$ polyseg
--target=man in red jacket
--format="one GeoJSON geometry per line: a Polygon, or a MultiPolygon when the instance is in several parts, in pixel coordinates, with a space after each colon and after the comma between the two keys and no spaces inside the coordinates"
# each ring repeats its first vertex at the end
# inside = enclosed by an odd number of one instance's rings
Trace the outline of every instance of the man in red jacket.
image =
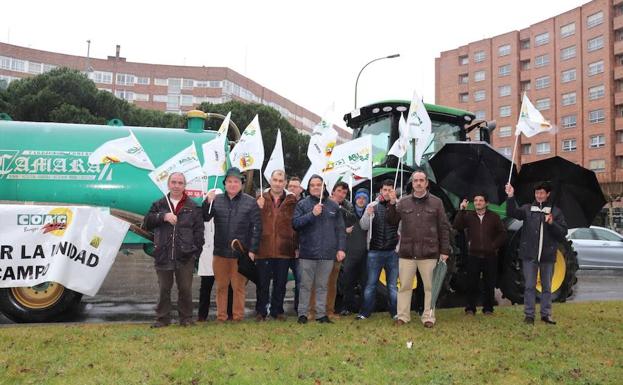
{"type": "Polygon", "coordinates": [[[454,220],[454,227],[460,231],[467,231],[466,237],[468,246],[468,252],[466,264],[469,287],[467,303],[465,310],[466,315],[476,315],[476,302],[479,295],[480,275],[483,275],[484,286],[483,313],[492,316],[494,308],[494,294],[498,265],[498,251],[506,241],[506,231],[498,215],[488,209],[487,196],[483,193],[477,193],[473,199],[475,211],[467,211],[468,202],[465,198],[460,205],[460,209],[454,220]]]}

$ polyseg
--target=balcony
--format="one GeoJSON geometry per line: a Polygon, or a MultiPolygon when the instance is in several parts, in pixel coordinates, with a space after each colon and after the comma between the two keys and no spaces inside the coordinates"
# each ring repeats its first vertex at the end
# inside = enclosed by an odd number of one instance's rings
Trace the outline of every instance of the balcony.
{"type": "Polygon", "coordinates": [[[531,59],[531,49],[521,49],[519,52],[519,59],[520,61],[527,60],[531,59]]]}
{"type": "Polygon", "coordinates": [[[616,117],[615,120],[615,130],[618,131],[623,131],[623,117],[616,117]]]}
{"type": "Polygon", "coordinates": [[[623,65],[619,65],[614,67],[614,79],[616,80],[623,79],[623,65]]]}
{"type": "Polygon", "coordinates": [[[613,6],[616,6],[622,3],[623,3],[623,0],[613,0],[613,6]]]}
{"type": "Polygon", "coordinates": [[[614,46],[614,55],[616,55],[623,54],[623,41],[615,41],[614,46]]]}
{"type": "Polygon", "coordinates": [[[614,17],[613,22],[613,30],[617,30],[623,28],[623,15],[619,15],[619,16],[614,17]]]}
{"type": "Polygon", "coordinates": [[[618,91],[620,92],[616,92],[614,96],[614,104],[617,105],[623,105],[623,91],[618,91]]]}
{"type": "MultiPolygon", "coordinates": [[[[531,79],[531,71],[529,70],[521,70],[520,73],[520,81],[530,81],[531,79]]],[[[621,66],[622,68],[621,75],[623,78],[623,66],[621,66]]]]}
{"type": "Polygon", "coordinates": [[[623,143],[616,143],[615,148],[615,155],[618,156],[623,156],[623,143]]]}

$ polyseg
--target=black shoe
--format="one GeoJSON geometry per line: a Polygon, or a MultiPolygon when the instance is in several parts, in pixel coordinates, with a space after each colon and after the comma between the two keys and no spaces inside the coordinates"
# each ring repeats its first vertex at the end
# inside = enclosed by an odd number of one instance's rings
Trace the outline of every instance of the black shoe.
{"type": "Polygon", "coordinates": [[[297,322],[300,324],[306,324],[308,320],[308,318],[306,316],[302,315],[303,316],[299,316],[297,322]]]}
{"type": "Polygon", "coordinates": [[[475,311],[473,310],[465,310],[465,315],[468,316],[475,316],[475,311]]]}
{"type": "Polygon", "coordinates": [[[524,319],[524,323],[532,325],[534,325],[534,319],[535,318],[526,316],[524,319]]]}
{"type": "Polygon", "coordinates": [[[324,316],[315,320],[319,323],[327,323],[331,324],[333,323],[328,316],[324,316]]]}
{"type": "Polygon", "coordinates": [[[342,310],[339,314],[342,316],[348,316],[352,314],[349,310],[342,310]]]}
{"type": "Polygon", "coordinates": [[[551,316],[542,316],[541,319],[541,321],[545,322],[546,324],[555,325],[556,325],[557,322],[553,320],[551,316]]]}

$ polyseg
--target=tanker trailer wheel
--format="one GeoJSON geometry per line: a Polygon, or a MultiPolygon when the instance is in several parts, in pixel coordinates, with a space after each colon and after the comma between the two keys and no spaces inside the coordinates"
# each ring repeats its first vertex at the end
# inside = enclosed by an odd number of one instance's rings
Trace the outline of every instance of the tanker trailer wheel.
{"type": "Polygon", "coordinates": [[[46,282],[32,287],[18,287],[14,288],[0,289],[0,310],[6,317],[15,322],[26,323],[55,321],[63,315],[72,311],[80,304],[82,294],[66,288],[62,285],[55,282],[46,282]]]}
{"type": "MultiPolygon", "coordinates": [[[[502,272],[498,280],[499,287],[502,292],[504,298],[508,299],[514,304],[523,304],[523,298],[525,286],[522,269],[522,262],[518,255],[521,230],[514,232],[509,231],[509,241],[505,249],[503,261],[502,272]]],[[[577,281],[576,273],[578,268],[577,254],[574,250],[570,241],[565,240],[559,244],[556,256],[552,281],[552,301],[559,302],[565,302],[567,298],[573,294],[573,288],[577,281]]],[[[541,291],[540,278],[540,273],[537,279],[537,299],[539,299],[541,291]]]]}

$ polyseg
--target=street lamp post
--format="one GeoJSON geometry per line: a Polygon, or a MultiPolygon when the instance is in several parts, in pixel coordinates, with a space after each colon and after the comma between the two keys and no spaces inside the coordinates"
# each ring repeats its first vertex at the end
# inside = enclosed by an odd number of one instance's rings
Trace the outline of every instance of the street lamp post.
{"type": "Polygon", "coordinates": [[[400,57],[400,54],[394,54],[388,56],[377,58],[369,62],[362,67],[356,79],[355,90],[355,99],[354,104],[355,110],[357,107],[357,92],[358,82],[361,74],[366,67],[370,64],[377,61],[385,59],[391,59],[395,58],[400,57]]]}

